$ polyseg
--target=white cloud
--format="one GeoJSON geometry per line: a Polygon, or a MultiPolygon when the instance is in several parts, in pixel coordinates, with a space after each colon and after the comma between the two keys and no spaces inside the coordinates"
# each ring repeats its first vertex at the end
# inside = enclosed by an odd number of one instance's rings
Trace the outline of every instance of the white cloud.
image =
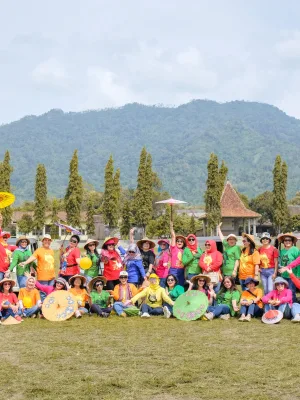
{"type": "Polygon", "coordinates": [[[63,88],[67,86],[67,73],[64,66],[55,58],[49,58],[49,59],[37,65],[32,72],[32,78],[35,84],[39,85],[54,86],[63,87],[63,88]]]}

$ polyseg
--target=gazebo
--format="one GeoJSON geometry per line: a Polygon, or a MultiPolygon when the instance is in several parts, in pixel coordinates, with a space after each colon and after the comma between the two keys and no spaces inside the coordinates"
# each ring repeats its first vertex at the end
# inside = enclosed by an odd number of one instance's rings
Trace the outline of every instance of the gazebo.
{"type": "MultiPolygon", "coordinates": [[[[222,233],[225,235],[232,233],[236,235],[241,235],[242,232],[252,233],[250,234],[256,235],[256,231],[257,221],[262,216],[258,213],[251,210],[246,207],[233,187],[229,181],[226,182],[221,198],[222,233]]],[[[202,218],[204,223],[204,236],[206,236],[205,228],[206,224],[206,215],[204,214],[202,218]]]]}

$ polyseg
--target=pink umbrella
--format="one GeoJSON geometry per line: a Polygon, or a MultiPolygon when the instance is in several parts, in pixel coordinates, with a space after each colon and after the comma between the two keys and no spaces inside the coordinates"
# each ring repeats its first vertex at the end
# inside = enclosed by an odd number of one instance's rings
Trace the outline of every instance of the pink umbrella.
{"type": "Polygon", "coordinates": [[[172,198],[168,198],[170,199],[159,201],[157,201],[156,204],[169,204],[171,208],[171,220],[173,223],[173,205],[180,204],[188,203],[187,202],[179,200],[177,200],[172,198]]]}

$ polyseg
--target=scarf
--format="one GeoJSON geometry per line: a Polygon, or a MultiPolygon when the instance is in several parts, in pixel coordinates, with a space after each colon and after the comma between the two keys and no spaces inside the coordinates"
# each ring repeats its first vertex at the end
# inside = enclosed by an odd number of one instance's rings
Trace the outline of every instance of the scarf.
{"type": "Polygon", "coordinates": [[[19,251],[24,252],[28,249],[28,246],[24,248],[21,246],[19,246],[18,249],[19,251]]]}
{"type": "Polygon", "coordinates": [[[130,300],[133,296],[132,297],[132,292],[129,284],[128,283],[125,285],[119,284],[119,301],[123,301],[123,299],[128,300],[130,300]]]}
{"type": "Polygon", "coordinates": [[[131,260],[140,260],[142,259],[140,250],[139,249],[137,245],[133,243],[129,244],[128,248],[126,251],[125,257],[124,258],[123,263],[125,266],[127,262],[131,260]],[[135,253],[134,255],[130,254],[129,251],[134,251],[135,253]]]}
{"type": "Polygon", "coordinates": [[[186,239],[186,246],[193,252],[197,252],[198,250],[198,244],[196,236],[193,234],[189,234],[186,239]],[[187,240],[191,237],[193,237],[195,240],[196,241],[192,243],[187,240]]]}

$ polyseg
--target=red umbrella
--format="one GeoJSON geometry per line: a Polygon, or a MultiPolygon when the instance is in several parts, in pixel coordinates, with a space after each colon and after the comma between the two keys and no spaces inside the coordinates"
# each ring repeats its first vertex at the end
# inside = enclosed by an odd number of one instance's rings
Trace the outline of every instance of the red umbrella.
{"type": "Polygon", "coordinates": [[[171,208],[171,220],[173,223],[173,205],[180,204],[188,203],[187,202],[179,200],[177,200],[172,198],[168,198],[170,199],[159,201],[157,201],[156,204],[169,204],[171,208]]]}

